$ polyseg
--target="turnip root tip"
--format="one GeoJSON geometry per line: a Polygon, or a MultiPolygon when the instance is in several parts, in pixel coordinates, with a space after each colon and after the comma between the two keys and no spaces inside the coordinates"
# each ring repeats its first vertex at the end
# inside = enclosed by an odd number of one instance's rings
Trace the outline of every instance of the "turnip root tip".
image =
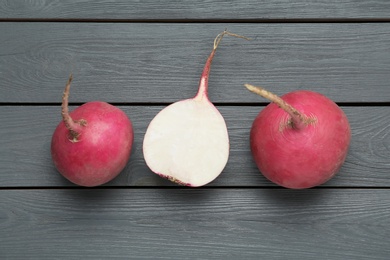
{"type": "Polygon", "coordinates": [[[302,113],[286,102],[278,96],[270,92],[263,88],[258,86],[254,86],[249,84],[245,84],[245,86],[248,90],[261,96],[273,102],[288,113],[291,117],[291,120],[290,125],[295,128],[297,129],[301,129],[305,127],[310,124],[316,123],[316,119],[312,117],[308,117],[302,113]]]}
{"type": "Polygon", "coordinates": [[[74,121],[69,114],[68,106],[68,102],[70,90],[71,83],[73,79],[73,75],[71,74],[67,82],[65,89],[63,93],[62,102],[62,110],[61,114],[66,127],[69,131],[69,140],[72,142],[78,142],[79,140],[81,130],[82,131],[81,127],[83,127],[87,125],[87,124],[86,120],[82,119],[78,120],[79,121],[74,121]]]}

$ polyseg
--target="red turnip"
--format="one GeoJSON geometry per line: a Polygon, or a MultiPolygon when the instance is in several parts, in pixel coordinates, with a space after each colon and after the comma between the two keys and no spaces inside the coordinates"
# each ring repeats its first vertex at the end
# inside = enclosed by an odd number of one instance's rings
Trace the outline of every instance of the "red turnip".
{"type": "Polygon", "coordinates": [[[227,128],[224,119],[218,110],[210,101],[208,97],[208,82],[211,63],[219,43],[224,35],[229,35],[243,38],[243,37],[224,31],[215,38],[214,43],[214,47],[206,62],[200,79],[198,92],[194,98],[179,101],[172,104],[160,111],[150,123],[145,134],[143,145],[143,152],[146,163],[153,172],[178,184],[195,187],[204,185],[214,180],[223,170],[228,160],[229,152],[229,140],[227,128]]]}
{"type": "Polygon", "coordinates": [[[350,125],[344,112],[330,99],[319,93],[305,90],[295,91],[279,97],[261,88],[246,84],[245,86],[251,91],[274,102],[264,108],[258,115],[254,121],[250,133],[250,144],[253,157],[261,173],[272,182],[287,188],[301,189],[317,186],[326,182],[336,174],[346,159],[351,137],[350,125]]]}
{"type": "Polygon", "coordinates": [[[72,79],[71,75],[64,90],[62,105],[62,115],[63,119],[56,128],[52,137],[51,148],[51,153],[53,161],[56,167],[61,174],[70,181],[78,185],[90,187],[103,184],[111,180],[121,172],[129,160],[133,141],[133,130],[131,121],[122,110],[105,102],[98,101],[86,103],[79,107],[69,114],[68,109],[68,99],[70,86],[72,79]]]}

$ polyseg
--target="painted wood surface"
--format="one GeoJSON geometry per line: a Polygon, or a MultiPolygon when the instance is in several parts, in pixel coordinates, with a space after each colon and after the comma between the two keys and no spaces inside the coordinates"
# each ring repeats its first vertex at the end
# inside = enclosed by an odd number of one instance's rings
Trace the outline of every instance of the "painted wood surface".
{"type": "Polygon", "coordinates": [[[200,75],[207,57],[211,51],[215,36],[226,28],[233,32],[250,37],[251,41],[229,37],[224,38],[217,52],[211,69],[209,94],[211,101],[219,103],[245,103],[264,102],[264,100],[246,91],[242,84],[247,83],[265,86],[279,95],[297,89],[309,89],[320,92],[338,102],[388,102],[390,98],[389,84],[390,80],[390,31],[388,23],[357,23],[243,24],[214,24],[108,23],[0,23],[0,33],[3,39],[0,54],[3,76],[0,85],[0,102],[31,103],[60,102],[63,88],[70,73],[74,74],[71,102],[83,102],[100,99],[107,102],[150,103],[172,102],[194,96],[196,92],[200,75]]]}
{"type": "Polygon", "coordinates": [[[390,209],[390,1],[380,0],[307,1],[303,0],[245,1],[91,1],[5,0],[0,3],[0,259],[106,259],[110,258],[141,259],[389,259],[390,209]],[[352,141],[348,157],[339,174],[322,186],[307,190],[289,190],[273,185],[260,174],[251,157],[249,146],[249,131],[254,118],[268,102],[244,89],[243,83],[258,84],[280,95],[296,89],[308,89],[320,92],[335,100],[347,114],[352,128],[352,141]],[[251,38],[251,42],[226,36],[218,49],[211,71],[209,95],[227,121],[231,147],[229,161],[221,176],[205,187],[196,189],[180,187],[155,175],[147,168],[142,155],[142,141],[148,124],[155,114],[170,103],[194,96],[204,63],[211,50],[214,37],[225,28],[251,38]],[[70,100],[73,107],[94,100],[102,100],[118,106],[132,119],[135,131],[134,147],[130,161],[124,171],[110,183],[98,188],[84,188],[73,185],[59,175],[50,159],[50,138],[60,119],[60,104],[63,88],[70,73],[74,74],[70,100]]]}
{"type": "Polygon", "coordinates": [[[115,0],[84,0],[80,1],[74,0],[57,1],[43,0],[32,1],[22,0],[5,0],[0,2],[0,16],[9,19],[27,19],[31,18],[42,19],[54,18],[59,19],[92,19],[147,20],[215,20],[222,19],[229,20],[240,19],[244,20],[253,19],[277,19],[281,20],[292,19],[371,19],[390,18],[390,3],[386,0],[342,0],[315,1],[297,0],[275,0],[271,1],[261,0],[232,1],[214,0],[155,1],[151,0],[139,1],[115,0]]]}
{"type": "Polygon", "coordinates": [[[81,256],[90,259],[122,258],[127,259],[260,259],[388,259],[390,252],[390,242],[388,238],[390,231],[390,190],[340,189],[324,189],[297,191],[281,189],[93,189],[54,189],[50,190],[0,190],[0,214],[1,218],[0,255],[4,259],[30,258],[51,259],[56,258],[77,259],[81,256]]]}

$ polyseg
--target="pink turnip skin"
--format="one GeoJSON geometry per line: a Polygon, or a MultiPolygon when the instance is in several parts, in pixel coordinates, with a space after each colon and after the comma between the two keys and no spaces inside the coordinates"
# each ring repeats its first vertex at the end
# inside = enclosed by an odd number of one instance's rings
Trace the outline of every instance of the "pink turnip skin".
{"type": "MultiPolygon", "coordinates": [[[[297,189],[309,188],[323,184],[336,174],[346,159],[351,137],[350,125],[345,114],[333,101],[321,94],[305,90],[288,93],[280,98],[294,111],[287,112],[275,103],[271,103],[260,112],[254,121],[250,133],[250,144],[253,157],[261,173],[271,181],[283,187],[297,189]]],[[[254,92],[254,89],[249,89],[254,92]]]]}
{"type": "Polygon", "coordinates": [[[123,169],[126,165],[130,156],[133,140],[133,130],[131,121],[123,111],[116,107],[105,102],[97,101],[86,103],[79,107],[69,114],[67,110],[67,98],[72,77],[70,77],[67,86],[67,91],[64,92],[63,105],[63,121],[60,122],[52,136],[51,149],[52,159],[58,171],[66,178],[77,185],[89,187],[97,186],[106,183],[116,177],[123,169]]]}

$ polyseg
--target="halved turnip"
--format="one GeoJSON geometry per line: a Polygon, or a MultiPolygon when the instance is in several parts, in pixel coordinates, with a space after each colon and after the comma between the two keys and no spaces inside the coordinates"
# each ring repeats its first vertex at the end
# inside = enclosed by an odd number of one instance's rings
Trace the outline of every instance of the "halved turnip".
{"type": "Polygon", "coordinates": [[[204,185],[214,180],[223,170],[228,160],[229,154],[229,138],[226,124],[223,117],[215,106],[210,101],[208,97],[208,81],[211,64],[217,48],[224,35],[228,35],[242,38],[246,38],[226,31],[224,31],[215,38],[213,49],[206,62],[200,80],[198,92],[194,98],[184,100],[176,102],[168,106],[159,112],[150,123],[145,134],[143,145],[143,152],[146,163],[153,172],[178,184],[195,187],[204,185]]]}

